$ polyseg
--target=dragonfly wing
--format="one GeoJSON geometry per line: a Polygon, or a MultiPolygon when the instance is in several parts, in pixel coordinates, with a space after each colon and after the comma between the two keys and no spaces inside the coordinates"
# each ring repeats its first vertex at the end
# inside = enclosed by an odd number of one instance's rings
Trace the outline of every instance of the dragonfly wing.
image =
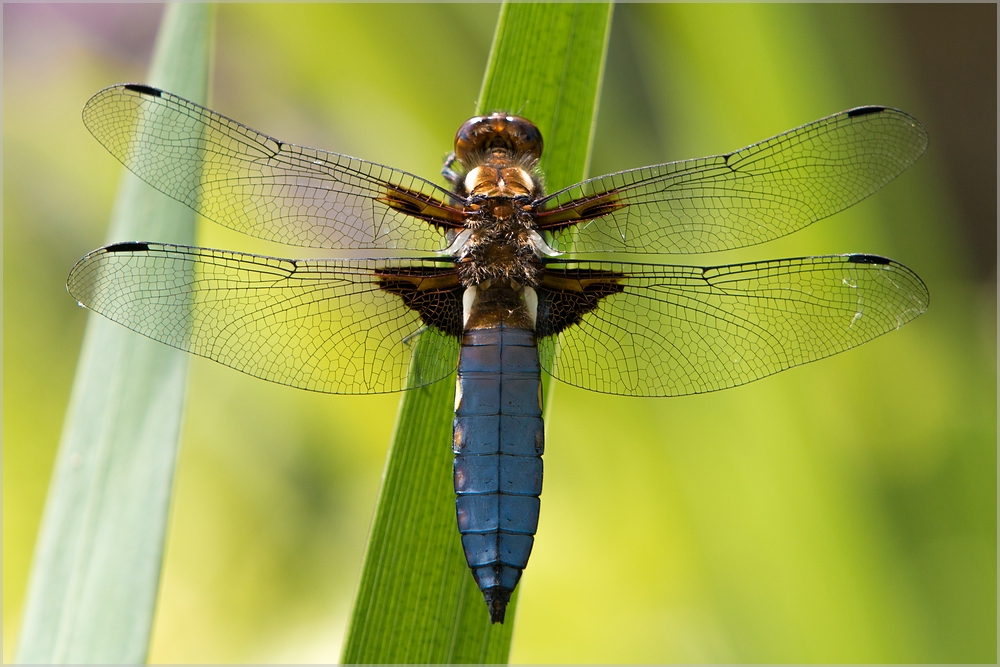
{"type": "Polygon", "coordinates": [[[402,249],[437,252],[447,246],[446,231],[463,227],[461,200],[444,189],[414,175],[363,160],[278,141],[208,109],[161,90],[141,85],[125,84],[108,87],[92,97],[83,108],[83,120],[89,131],[125,166],[148,184],[224,226],[256,237],[291,245],[343,249],[402,249]]]}
{"type": "Polygon", "coordinates": [[[164,343],[209,358],[253,376],[286,385],[321,392],[351,394],[383,393],[427,384],[444,378],[457,367],[458,335],[461,329],[461,289],[453,266],[429,260],[289,260],[194,247],[148,243],[121,243],[98,249],[80,260],[68,276],[67,289],[81,304],[137,332],[164,343]],[[419,360],[413,353],[420,346],[419,360]]]}
{"type": "Polygon", "coordinates": [[[700,393],[736,386],[852,348],[909,322],[926,310],[930,296],[924,284],[912,271],[894,261],[871,255],[839,255],[769,261],[707,268],[595,262],[570,262],[547,269],[538,293],[538,331],[542,369],[568,384],[604,393],[637,396],[673,396],[700,393]]]}
{"type": "Polygon", "coordinates": [[[874,193],[912,164],[927,148],[927,134],[918,121],[901,111],[883,107],[862,107],[830,116],[729,154],[639,168],[591,179],[553,194],[541,201],[538,228],[552,232],[551,246],[563,252],[667,253],[699,253],[744,247],[773,240],[847,208],[874,193]]]}

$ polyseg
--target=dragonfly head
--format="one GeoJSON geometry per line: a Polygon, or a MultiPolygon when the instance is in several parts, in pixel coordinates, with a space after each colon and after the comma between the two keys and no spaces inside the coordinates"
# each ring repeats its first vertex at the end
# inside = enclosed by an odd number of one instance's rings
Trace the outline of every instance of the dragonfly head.
{"type": "Polygon", "coordinates": [[[462,124],[455,136],[455,156],[468,170],[477,157],[500,151],[507,153],[507,158],[514,161],[536,162],[541,156],[543,148],[542,135],[533,122],[521,117],[498,112],[485,116],[474,117],[462,124]]]}

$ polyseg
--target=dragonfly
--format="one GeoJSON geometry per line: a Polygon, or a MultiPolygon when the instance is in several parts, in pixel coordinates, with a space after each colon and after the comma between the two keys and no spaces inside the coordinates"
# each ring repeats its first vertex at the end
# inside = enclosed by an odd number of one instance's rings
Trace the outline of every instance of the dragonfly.
{"type": "Polygon", "coordinates": [[[917,274],[894,260],[871,254],[826,255],[707,267],[619,261],[616,256],[701,253],[747,247],[784,236],[853,205],[885,186],[924,153],[928,136],[918,121],[898,109],[869,105],[834,114],[730,153],[633,169],[596,177],[546,195],[540,165],[543,135],[530,120],[500,111],[462,123],[441,173],[449,187],[370,161],[282,142],[168,92],[140,84],[118,84],[96,93],[83,108],[84,124],[102,145],[140,179],[216,223],[258,238],[294,246],[357,252],[360,256],[297,260],[149,241],[115,243],[90,252],[71,269],[66,286],[78,303],[140,334],[266,380],[307,390],[340,394],[372,394],[418,388],[458,374],[452,443],[458,531],[469,568],[485,598],[491,622],[500,622],[531,553],[539,515],[544,444],[541,373],[591,391],[630,396],[680,396],[730,388],[835,354],[901,327],[927,310],[929,292],[917,274]]]}

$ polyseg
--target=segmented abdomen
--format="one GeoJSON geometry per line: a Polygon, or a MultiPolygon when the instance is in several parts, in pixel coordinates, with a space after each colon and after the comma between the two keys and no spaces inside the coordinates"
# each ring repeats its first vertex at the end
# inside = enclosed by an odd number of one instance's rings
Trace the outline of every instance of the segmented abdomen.
{"type": "Polygon", "coordinates": [[[453,445],[455,454],[454,475],[458,524],[467,561],[487,601],[493,622],[502,621],[506,605],[528,560],[537,526],[542,478],[543,431],[539,359],[534,333],[529,330],[501,326],[465,331],[459,363],[453,445]]]}

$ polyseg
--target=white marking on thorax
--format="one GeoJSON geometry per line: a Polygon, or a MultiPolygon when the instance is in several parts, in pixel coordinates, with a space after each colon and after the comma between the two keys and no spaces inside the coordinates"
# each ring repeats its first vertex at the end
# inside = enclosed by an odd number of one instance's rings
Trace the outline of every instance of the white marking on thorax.
{"type": "Polygon", "coordinates": [[[468,286],[463,293],[463,327],[467,324],[471,314],[473,306],[476,300],[477,290],[476,286],[468,286]]]}
{"type": "Polygon", "coordinates": [[[450,257],[458,256],[460,251],[465,245],[473,234],[473,230],[466,229],[459,233],[449,247],[439,253],[439,254],[450,257]]]}
{"type": "Polygon", "coordinates": [[[524,286],[522,293],[522,297],[531,319],[533,328],[537,326],[538,299],[537,294],[533,288],[529,286],[524,286]]]}
{"type": "Polygon", "coordinates": [[[462,376],[458,374],[456,384],[455,405],[453,410],[457,412],[461,405],[463,394],[462,380],[462,376]]]}
{"type": "Polygon", "coordinates": [[[537,230],[531,229],[528,234],[537,255],[553,257],[561,255],[561,253],[551,248],[537,230]]]}

